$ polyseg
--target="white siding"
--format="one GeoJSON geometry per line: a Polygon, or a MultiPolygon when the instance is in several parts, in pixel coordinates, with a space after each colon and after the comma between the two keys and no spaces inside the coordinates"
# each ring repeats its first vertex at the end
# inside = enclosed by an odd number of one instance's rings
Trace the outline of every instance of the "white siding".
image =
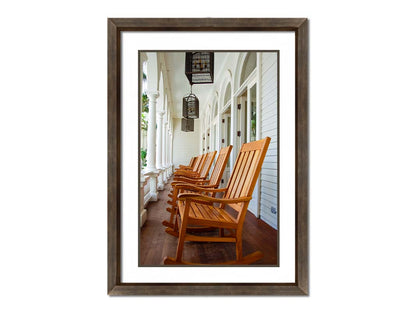
{"type": "Polygon", "coordinates": [[[263,53],[261,71],[261,115],[261,137],[271,136],[271,142],[265,158],[260,177],[261,183],[260,218],[273,227],[277,228],[277,214],[271,211],[278,211],[277,190],[278,192],[277,177],[277,148],[278,130],[277,123],[278,117],[277,94],[277,72],[278,68],[277,59],[277,53],[263,53]]]}
{"type": "Polygon", "coordinates": [[[188,165],[192,157],[199,155],[200,144],[199,123],[199,119],[194,121],[194,132],[185,132],[181,131],[181,118],[173,118],[173,163],[175,167],[179,166],[180,164],[184,165],[188,165]]]}

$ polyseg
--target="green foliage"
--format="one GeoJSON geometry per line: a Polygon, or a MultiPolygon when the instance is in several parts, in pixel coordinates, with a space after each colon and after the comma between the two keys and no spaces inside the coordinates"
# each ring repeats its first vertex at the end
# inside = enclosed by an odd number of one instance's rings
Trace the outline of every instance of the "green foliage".
{"type": "Polygon", "coordinates": [[[140,157],[141,157],[142,167],[146,167],[147,165],[146,157],[147,155],[147,149],[145,149],[141,148],[140,157]]]}
{"type": "Polygon", "coordinates": [[[256,133],[256,114],[253,114],[251,122],[251,136],[255,137],[256,133]]]}
{"type": "Polygon", "coordinates": [[[142,96],[142,112],[149,112],[149,99],[146,93],[143,93],[142,96]]]}
{"type": "Polygon", "coordinates": [[[148,126],[147,113],[142,112],[141,117],[141,128],[142,130],[146,131],[148,130],[148,126]]]}

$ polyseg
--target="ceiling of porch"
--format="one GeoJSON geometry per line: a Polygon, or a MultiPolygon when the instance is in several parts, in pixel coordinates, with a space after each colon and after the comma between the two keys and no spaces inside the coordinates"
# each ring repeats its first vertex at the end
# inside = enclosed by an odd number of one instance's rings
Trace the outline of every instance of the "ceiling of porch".
{"type": "MultiPolygon", "coordinates": [[[[182,98],[190,92],[190,85],[185,73],[185,52],[164,52],[165,56],[166,68],[171,91],[172,98],[174,106],[172,113],[174,118],[182,118],[182,98]]],[[[200,84],[198,85],[193,85],[192,90],[199,100],[199,105],[200,117],[208,101],[211,94],[213,93],[215,86],[214,84],[200,84]]],[[[226,58],[227,53],[215,53],[214,58],[214,83],[218,81],[219,77],[220,71],[226,58]]]]}

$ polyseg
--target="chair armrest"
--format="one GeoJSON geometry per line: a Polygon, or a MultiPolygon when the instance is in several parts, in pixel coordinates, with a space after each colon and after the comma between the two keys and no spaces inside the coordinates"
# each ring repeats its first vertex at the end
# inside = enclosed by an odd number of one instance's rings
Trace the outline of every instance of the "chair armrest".
{"type": "Polygon", "coordinates": [[[190,172],[194,171],[194,168],[192,167],[181,167],[177,168],[174,170],[175,172],[178,171],[190,171],[190,172]]]}
{"type": "Polygon", "coordinates": [[[174,177],[183,177],[198,178],[202,178],[197,174],[199,173],[193,172],[175,172],[174,175],[174,177]]]}
{"type": "MultiPolygon", "coordinates": [[[[223,192],[227,190],[227,188],[220,189],[210,188],[206,187],[196,186],[192,184],[186,183],[179,183],[181,184],[176,184],[175,187],[179,190],[189,190],[199,192],[211,192],[215,193],[219,192],[223,192]]],[[[196,195],[198,195],[197,193],[196,195]]]]}
{"type": "MultiPolygon", "coordinates": [[[[174,181],[172,182],[171,183],[172,187],[177,187],[177,185],[182,185],[180,188],[181,189],[185,188],[184,187],[183,185],[192,186],[195,186],[199,188],[204,188],[204,191],[208,191],[205,189],[215,189],[219,186],[217,185],[212,185],[206,184],[208,185],[199,184],[205,182],[210,182],[208,181],[196,182],[196,183],[192,181],[191,182],[181,181],[174,181]]],[[[183,180],[185,180],[184,178],[183,180]]]]}
{"type": "Polygon", "coordinates": [[[207,182],[209,181],[201,177],[195,177],[191,176],[187,177],[183,176],[182,178],[182,176],[178,176],[176,181],[176,179],[175,178],[175,182],[180,180],[184,180],[184,181],[186,180],[192,182],[192,183],[197,182],[207,182]]]}
{"type": "MultiPolygon", "coordinates": [[[[205,185],[201,184],[197,184],[197,186],[201,188],[205,188],[216,189],[218,186],[218,184],[214,185],[214,184],[211,185],[207,184],[205,185]]],[[[210,181],[206,181],[207,183],[210,181]]],[[[225,187],[224,190],[226,190],[225,187]]]]}
{"type": "Polygon", "coordinates": [[[192,169],[178,169],[173,172],[175,173],[187,172],[186,173],[194,172],[192,169]]]}
{"type": "Polygon", "coordinates": [[[188,193],[186,194],[181,194],[178,196],[178,200],[185,201],[183,200],[199,201],[213,203],[220,203],[227,204],[245,202],[249,201],[253,198],[251,196],[249,197],[242,197],[229,199],[217,198],[203,195],[199,194],[192,194],[188,193]]]}
{"type": "Polygon", "coordinates": [[[180,183],[201,184],[210,182],[209,181],[201,178],[188,177],[182,176],[177,176],[177,178],[176,176],[171,184],[173,184],[172,185],[180,183]]]}

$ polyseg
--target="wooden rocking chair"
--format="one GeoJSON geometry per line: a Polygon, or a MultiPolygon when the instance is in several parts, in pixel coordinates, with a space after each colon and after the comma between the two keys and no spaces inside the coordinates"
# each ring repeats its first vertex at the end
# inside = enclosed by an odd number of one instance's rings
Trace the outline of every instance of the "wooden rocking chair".
{"type": "Polygon", "coordinates": [[[183,165],[179,165],[179,166],[176,170],[175,168],[174,174],[177,171],[187,170],[188,171],[197,171],[199,165],[202,159],[203,155],[202,153],[201,155],[194,157],[194,161],[193,161],[192,165],[188,166],[183,165]]]}
{"type": "Polygon", "coordinates": [[[199,173],[189,173],[185,172],[184,174],[179,173],[175,175],[174,174],[173,181],[177,181],[185,178],[192,179],[205,179],[208,175],[214,160],[217,152],[213,151],[214,152],[207,153],[203,162],[203,165],[199,173]]]}
{"type": "Polygon", "coordinates": [[[163,264],[183,264],[194,265],[199,264],[182,261],[183,250],[185,241],[210,242],[232,242],[236,244],[236,260],[223,263],[219,263],[220,265],[243,264],[250,264],[264,257],[261,251],[257,251],[243,258],[242,237],[244,220],[253,191],[261,170],[262,165],[271,139],[268,137],[258,141],[243,144],[238,155],[232,174],[226,188],[220,189],[211,189],[194,186],[177,184],[175,187],[179,189],[189,190],[200,193],[186,193],[178,195],[177,223],[180,220],[179,232],[171,231],[171,234],[178,237],[177,249],[175,258],[166,257],[163,264]],[[209,236],[204,236],[187,233],[187,227],[196,226],[214,227],[219,229],[219,236],[215,237],[209,236]],[[235,211],[237,215],[235,217],[224,208],[227,206],[235,211]],[[215,193],[224,192],[223,198],[216,198],[215,193]],[[232,235],[225,235],[224,229],[230,230],[232,235]],[[215,196],[208,196],[201,193],[211,192],[215,196]]]}
{"type": "Polygon", "coordinates": [[[200,159],[198,163],[197,161],[196,169],[189,170],[185,169],[179,169],[175,170],[174,174],[174,178],[177,177],[184,177],[182,176],[189,177],[198,177],[202,175],[202,170],[203,172],[206,162],[206,161],[208,158],[208,153],[198,156],[200,159]]]}
{"type": "MultiPolygon", "coordinates": [[[[211,167],[215,157],[216,151],[213,151],[213,152],[202,155],[202,159],[200,163],[204,165],[202,166],[204,167],[200,168],[199,173],[193,172],[188,173],[190,174],[185,174],[189,172],[188,171],[174,175],[172,184],[175,184],[178,180],[191,179],[201,179],[205,180],[209,173],[209,171],[211,167]]],[[[172,190],[168,195],[170,198],[174,198],[172,190]]],[[[168,204],[173,204],[169,200],[168,204]]],[[[168,211],[170,211],[169,208],[168,211]]]]}
{"type": "MultiPolygon", "coordinates": [[[[174,224],[173,222],[176,214],[177,204],[178,188],[175,187],[175,185],[180,184],[189,184],[192,186],[196,185],[203,188],[218,188],[224,171],[232,149],[232,145],[222,148],[220,151],[211,175],[210,179],[208,180],[205,178],[181,177],[176,178],[171,184],[173,188],[172,193],[167,195],[173,199],[167,203],[172,206],[167,208],[167,211],[170,212],[170,221],[163,221],[162,224],[169,228],[174,228],[174,224]]],[[[184,191],[187,192],[193,192],[191,191],[184,191]]],[[[177,227],[175,230],[177,231],[177,227]]],[[[183,191],[183,185],[182,188],[183,191]]]]}
{"type": "Polygon", "coordinates": [[[190,170],[192,170],[195,163],[197,159],[197,157],[192,157],[190,162],[188,166],[183,165],[179,165],[179,169],[190,170]]]}

